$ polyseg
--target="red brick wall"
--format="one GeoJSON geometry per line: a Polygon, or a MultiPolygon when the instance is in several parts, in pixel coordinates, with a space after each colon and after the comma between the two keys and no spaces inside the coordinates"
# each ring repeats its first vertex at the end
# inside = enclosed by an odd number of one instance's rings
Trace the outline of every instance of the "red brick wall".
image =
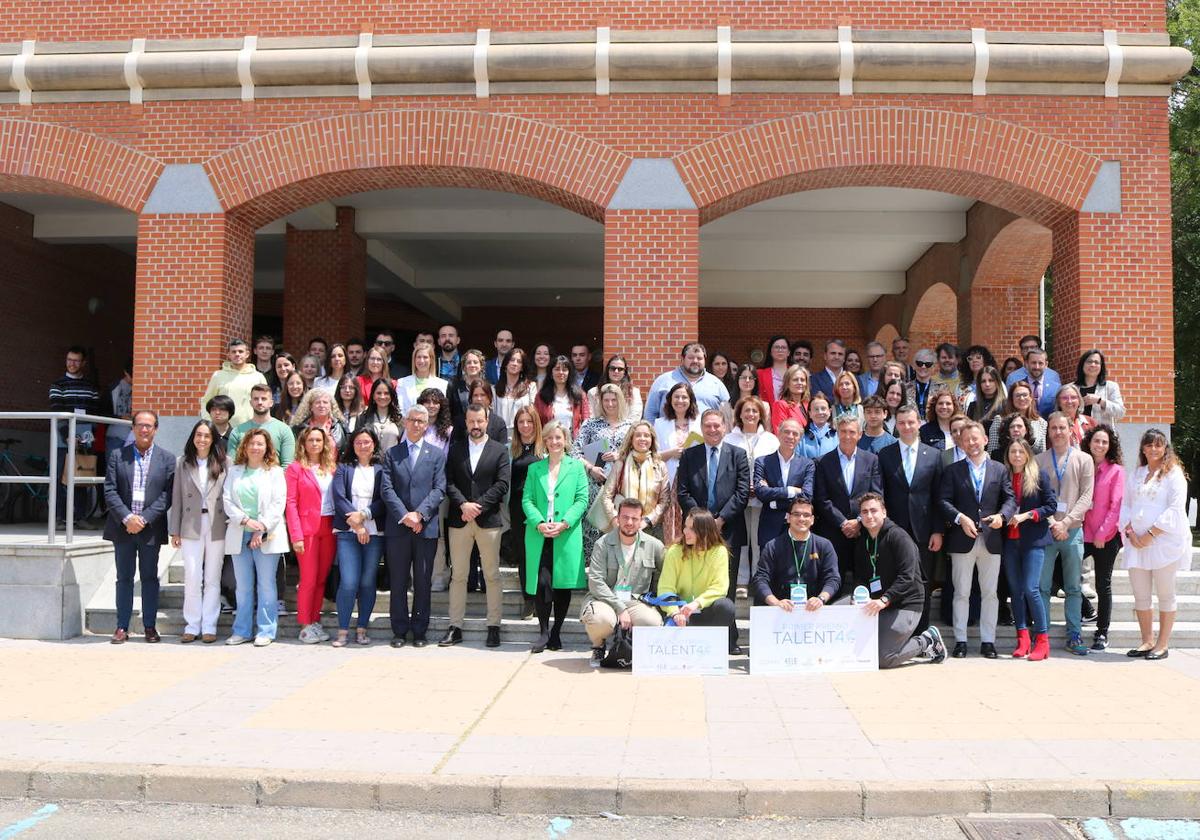
{"type": "Polygon", "coordinates": [[[108,246],[50,245],[32,239],[33,217],[8,205],[0,204],[0,298],[3,302],[3,340],[10,353],[8,363],[0,367],[0,411],[45,411],[49,384],[63,375],[66,348],[75,343],[90,349],[92,372],[102,389],[119,378],[132,349],[134,258],[108,246]],[[89,311],[87,302],[94,297],[101,305],[94,315],[89,311]]]}
{"type": "Polygon", "coordinates": [[[285,260],[285,286],[283,320],[284,347],[306,349],[311,338],[321,336],[331,343],[363,334],[365,319],[367,259],[365,241],[354,232],[355,211],[353,207],[337,207],[337,227],[333,230],[300,230],[289,226],[286,233],[285,260]]]}

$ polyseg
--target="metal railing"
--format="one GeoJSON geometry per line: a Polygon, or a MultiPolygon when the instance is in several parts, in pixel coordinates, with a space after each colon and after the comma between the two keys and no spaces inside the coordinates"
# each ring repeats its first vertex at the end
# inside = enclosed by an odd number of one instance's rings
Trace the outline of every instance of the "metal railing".
{"type": "Polygon", "coordinates": [[[104,485],[104,470],[98,466],[98,476],[76,476],[76,431],[78,422],[132,426],[132,420],[64,411],[60,412],[0,412],[0,421],[49,420],[50,435],[49,450],[49,476],[25,475],[0,475],[0,483],[17,484],[44,484],[48,485],[47,500],[47,542],[52,545],[56,543],[57,486],[59,482],[58,469],[59,423],[65,421],[67,425],[66,450],[64,469],[66,488],[65,533],[65,544],[69,545],[73,542],[74,528],[75,488],[77,484],[92,485],[104,485]]]}

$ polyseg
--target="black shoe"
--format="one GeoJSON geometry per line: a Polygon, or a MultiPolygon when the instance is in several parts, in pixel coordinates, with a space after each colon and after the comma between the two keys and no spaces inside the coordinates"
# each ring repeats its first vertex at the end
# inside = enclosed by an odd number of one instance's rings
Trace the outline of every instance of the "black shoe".
{"type": "Polygon", "coordinates": [[[406,638],[403,636],[396,636],[391,639],[390,646],[393,648],[403,648],[406,644],[406,638]]]}
{"type": "Polygon", "coordinates": [[[1152,649],[1145,649],[1135,648],[1127,651],[1127,656],[1133,658],[1143,658],[1147,656],[1152,649]]]}
{"type": "Polygon", "coordinates": [[[1095,624],[1097,616],[1096,608],[1088,598],[1082,596],[1081,601],[1081,619],[1083,624],[1095,624]]]}
{"type": "Polygon", "coordinates": [[[998,625],[1012,627],[1015,623],[1011,611],[1007,610],[1000,610],[998,617],[998,625]]]}
{"type": "Polygon", "coordinates": [[[486,646],[492,648],[499,647],[501,643],[500,640],[500,628],[497,626],[489,626],[487,629],[487,635],[486,646]]]}
{"type": "Polygon", "coordinates": [[[460,628],[454,626],[450,626],[445,635],[438,643],[438,647],[448,647],[462,643],[462,632],[460,628]]]}
{"type": "Polygon", "coordinates": [[[994,643],[981,643],[980,653],[982,657],[989,659],[995,659],[999,656],[996,651],[994,643]]]}
{"type": "Polygon", "coordinates": [[[744,655],[744,651],[742,647],[738,644],[734,644],[729,646],[728,653],[729,656],[739,656],[744,655]]]}
{"type": "Polygon", "coordinates": [[[966,658],[967,654],[967,646],[966,642],[956,642],[951,655],[954,658],[966,658]]]}
{"type": "Polygon", "coordinates": [[[592,648],[589,666],[593,669],[597,669],[600,668],[606,652],[605,646],[592,648]]]}
{"type": "Polygon", "coordinates": [[[1160,651],[1156,651],[1152,650],[1147,653],[1144,658],[1148,661],[1156,661],[1168,658],[1169,654],[1169,649],[1164,649],[1160,651]]]}
{"type": "Polygon", "coordinates": [[[414,638],[413,643],[413,648],[422,648],[428,645],[428,640],[423,636],[421,637],[414,638]]]}
{"type": "Polygon", "coordinates": [[[1093,643],[1091,649],[1095,651],[1101,651],[1106,650],[1108,646],[1108,642],[1106,634],[1098,631],[1094,633],[1093,643]]]}
{"type": "Polygon", "coordinates": [[[531,648],[531,653],[540,654],[545,650],[549,643],[550,636],[548,630],[543,629],[531,648]]]}
{"type": "Polygon", "coordinates": [[[550,631],[545,648],[551,651],[558,651],[562,650],[562,644],[559,631],[550,631]]]}

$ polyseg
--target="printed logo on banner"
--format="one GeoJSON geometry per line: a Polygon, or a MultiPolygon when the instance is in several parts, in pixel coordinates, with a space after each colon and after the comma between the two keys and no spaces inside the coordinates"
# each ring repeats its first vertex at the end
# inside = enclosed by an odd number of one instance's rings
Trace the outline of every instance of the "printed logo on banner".
{"type": "Polygon", "coordinates": [[[825,606],[814,613],[800,608],[789,613],[774,606],[752,607],[750,613],[750,673],[755,674],[785,674],[827,672],[869,671],[878,669],[878,619],[865,613],[860,605],[825,606]]]}
{"type": "Polygon", "coordinates": [[[724,627],[681,627],[668,625],[660,627],[633,627],[633,674],[638,675],[724,675],[728,673],[728,630],[724,627]]]}

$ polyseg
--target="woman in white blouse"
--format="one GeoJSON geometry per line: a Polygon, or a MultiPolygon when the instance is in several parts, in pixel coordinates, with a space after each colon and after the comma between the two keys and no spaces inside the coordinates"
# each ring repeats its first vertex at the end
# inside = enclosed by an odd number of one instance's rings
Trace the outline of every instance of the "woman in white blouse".
{"type": "Polygon", "coordinates": [[[339,628],[333,647],[345,647],[348,641],[351,616],[356,600],[358,605],[356,642],[360,645],[370,644],[368,630],[376,598],[376,575],[384,547],[383,527],[386,514],[381,495],[380,443],[372,428],[367,426],[357,430],[352,436],[335,474],[332,490],[335,510],[334,525],[339,582],[336,599],[339,628]]]}
{"type": "Polygon", "coordinates": [[[437,377],[434,365],[434,351],[432,345],[420,342],[413,350],[411,364],[413,373],[398,380],[396,384],[396,388],[400,403],[400,412],[402,416],[415,404],[422,391],[428,388],[435,388],[445,394],[448,386],[447,380],[437,377]]]}
{"type": "Polygon", "coordinates": [[[1166,658],[1176,612],[1176,573],[1190,569],[1192,552],[1191,533],[1187,515],[1187,477],[1172,446],[1160,430],[1151,428],[1143,435],[1139,447],[1138,467],[1129,474],[1120,512],[1119,525],[1124,542],[1123,563],[1129,574],[1142,643],[1128,652],[1128,656],[1156,660],[1166,658]],[[1159,633],[1154,639],[1151,586],[1157,595],[1159,611],[1159,633]]]}
{"type": "Polygon", "coordinates": [[[521,348],[515,346],[503,360],[499,379],[495,386],[494,412],[505,422],[511,440],[515,415],[519,408],[533,403],[536,388],[529,378],[529,362],[526,352],[521,348]]]}
{"type": "Polygon", "coordinates": [[[1116,382],[1108,379],[1106,361],[1102,352],[1096,348],[1083,353],[1078,363],[1075,384],[1079,389],[1082,399],[1082,413],[1095,421],[1094,425],[1105,424],[1113,425],[1125,416],[1125,408],[1120,390],[1116,382]]]}
{"type": "Polygon", "coordinates": [[[659,418],[655,420],[654,425],[660,457],[667,466],[669,478],[673,483],[678,468],[680,455],[686,446],[698,443],[701,436],[698,407],[692,388],[687,383],[675,383],[667,393],[659,418]],[[694,434],[697,438],[689,443],[687,439],[694,434]]]}
{"type": "MultiPolygon", "coordinates": [[[[776,452],[779,448],[779,439],[766,427],[765,406],[757,396],[741,397],[733,408],[737,423],[725,438],[723,442],[742,448],[747,454],[752,471],[756,459],[776,452]]],[[[742,547],[742,554],[739,565],[738,585],[748,584],[759,552],[757,533],[763,504],[754,496],[751,486],[749,501],[744,512],[749,544],[742,547]]]]}

